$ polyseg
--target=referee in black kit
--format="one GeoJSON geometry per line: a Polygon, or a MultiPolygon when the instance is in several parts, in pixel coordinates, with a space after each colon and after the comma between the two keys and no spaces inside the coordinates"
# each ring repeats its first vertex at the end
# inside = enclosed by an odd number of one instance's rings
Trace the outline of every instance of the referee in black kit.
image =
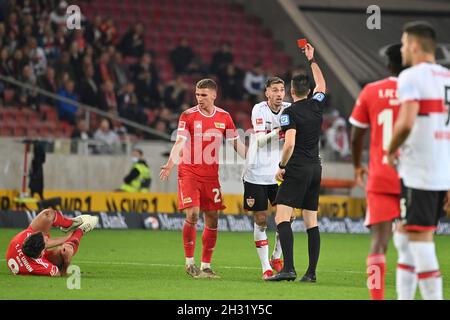
{"type": "Polygon", "coordinates": [[[277,180],[282,182],[279,188],[275,201],[277,208],[275,220],[284,258],[284,266],[280,273],[266,279],[268,281],[293,281],[296,277],[293,258],[293,234],[290,219],[295,216],[295,208],[301,209],[308,235],[309,268],[300,281],[305,282],[316,282],[316,269],[320,248],[320,236],[317,223],[317,216],[322,167],[319,155],[319,140],[321,132],[326,84],[320,68],[314,59],[314,48],[308,43],[303,51],[309,61],[316,86],[311,99],[307,99],[310,92],[310,83],[308,75],[298,75],[293,78],[291,84],[291,93],[294,103],[289,107],[285,109],[280,119],[281,128],[285,133],[285,142],[278,171],[276,175],[277,180]]]}

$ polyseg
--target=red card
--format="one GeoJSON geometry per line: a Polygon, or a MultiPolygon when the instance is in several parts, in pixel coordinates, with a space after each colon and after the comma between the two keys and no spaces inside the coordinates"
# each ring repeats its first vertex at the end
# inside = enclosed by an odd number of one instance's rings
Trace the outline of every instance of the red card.
{"type": "Polygon", "coordinates": [[[298,47],[302,49],[305,48],[305,47],[307,43],[307,39],[298,39],[297,41],[298,47]]]}

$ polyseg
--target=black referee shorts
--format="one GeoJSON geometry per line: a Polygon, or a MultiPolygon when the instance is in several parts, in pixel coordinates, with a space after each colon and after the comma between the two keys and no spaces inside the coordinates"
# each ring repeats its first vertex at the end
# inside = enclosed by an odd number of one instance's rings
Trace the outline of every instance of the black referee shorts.
{"type": "Polygon", "coordinates": [[[318,211],[320,189],[322,168],[320,164],[305,164],[298,166],[291,166],[287,167],[284,180],[280,186],[275,200],[275,204],[280,204],[295,208],[313,211],[318,211]]]}
{"type": "Polygon", "coordinates": [[[430,191],[422,190],[406,187],[402,179],[401,183],[402,189],[400,202],[401,216],[403,224],[406,230],[411,231],[428,231],[436,230],[439,220],[446,214],[443,208],[446,191],[430,191]]]}
{"type": "Polygon", "coordinates": [[[248,211],[264,211],[268,209],[268,200],[273,205],[277,192],[278,188],[278,184],[270,185],[263,185],[255,184],[244,181],[244,209],[248,211]]]}

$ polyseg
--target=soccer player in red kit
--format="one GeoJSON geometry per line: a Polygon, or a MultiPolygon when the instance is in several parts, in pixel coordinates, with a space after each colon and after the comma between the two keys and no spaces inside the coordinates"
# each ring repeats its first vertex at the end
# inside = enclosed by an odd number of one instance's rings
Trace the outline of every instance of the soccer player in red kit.
{"type": "Polygon", "coordinates": [[[367,84],[360,94],[350,118],[352,126],[352,155],[355,172],[355,182],[362,188],[364,175],[367,171],[361,164],[361,157],[366,130],[370,127],[370,157],[368,175],[368,182],[366,187],[367,195],[367,208],[365,225],[371,229],[372,241],[369,255],[367,259],[368,286],[372,300],[384,300],[384,277],[386,265],[385,256],[392,231],[392,222],[400,216],[400,180],[396,171],[388,165],[386,152],[392,137],[394,123],[399,111],[399,104],[397,94],[397,77],[402,69],[402,62],[400,49],[401,45],[397,44],[389,47],[386,52],[389,62],[388,67],[392,76],[382,80],[367,84]]]}
{"type": "Polygon", "coordinates": [[[179,209],[185,211],[186,219],[183,229],[183,239],[186,261],[186,273],[194,277],[205,278],[218,278],[210,264],[217,238],[218,216],[218,210],[224,209],[218,173],[219,165],[219,152],[223,138],[233,142],[234,149],[245,159],[246,146],[241,142],[230,114],[222,109],[215,106],[214,102],[217,96],[217,84],[212,79],[204,79],[197,82],[195,93],[198,104],[182,113],[179,120],[177,139],[171,151],[168,162],[161,167],[160,178],[163,182],[168,179],[175,164],[179,163],[178,170],[178,201],[179,209]],[[203,211],[205,223],[202,239],[203,245],[201,267],[199,268],[195,265],[194,256],[196,237],[196,225],[201,211],[203,211]]]}
{"type": "Polygon", "coordinates": [[[11,272],[16,275],[29,275],[58,276],[65,275],[72,258],[76,254],[82,235],[94,229],[98,221],[98,217],[88,215],[84,215],[71,219],[64,217],[60,211],[49,209],[45,209],[35,217],[28,228],[15,236],[11,241],[7,251],[6,258],[7,265],[11,272]],[[66,236],[58,238],[50,238],[49,234],[51,227],[60,227],[65,232],[69,232],[66,236]],[[47,250],[51,248],[55,249],[47,250]]]}

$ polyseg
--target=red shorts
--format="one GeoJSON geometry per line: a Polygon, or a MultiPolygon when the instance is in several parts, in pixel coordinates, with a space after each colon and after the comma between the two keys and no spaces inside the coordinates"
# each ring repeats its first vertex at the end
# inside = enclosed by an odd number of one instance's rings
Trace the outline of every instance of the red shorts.
{"type": "Polygon", "coordinates": [[[178,208],[181,210],[192,207],[199,207],[203,211],[213,211],[222,210],[226,208],[223,204],[222,194],[221,193],[220,184],[218,180],[205,182],[199,181],[192,178],[184,178],[178,180],[178,208]]]}
{"type": "Polygon", "coordinates": [[[380,193],[368,192],[367,195],[367,208],[366,213],[365,226],[369,226],[380,223],[385,222],[392,221],[400,217],[400,195],[392,194],[384,194],[380,193]]]}

